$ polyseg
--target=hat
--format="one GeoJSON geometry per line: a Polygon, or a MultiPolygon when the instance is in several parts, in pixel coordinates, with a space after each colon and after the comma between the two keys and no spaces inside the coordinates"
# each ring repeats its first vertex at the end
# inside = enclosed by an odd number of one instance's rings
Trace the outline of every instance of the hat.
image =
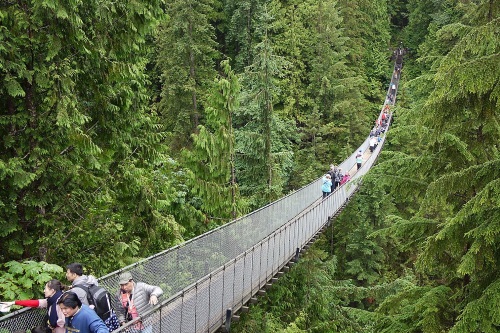
{"type": "Polygon", "coordinates": [[[128,283],[129,281],[133,279],[132,274],[129,272],[124,272],[120,274],[119,279],[119,283],[120,285],[128,283]]]}

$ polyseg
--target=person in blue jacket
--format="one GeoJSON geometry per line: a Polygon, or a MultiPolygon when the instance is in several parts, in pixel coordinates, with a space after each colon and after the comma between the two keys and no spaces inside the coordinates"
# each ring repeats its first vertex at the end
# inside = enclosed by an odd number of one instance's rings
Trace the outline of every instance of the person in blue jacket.
{"type": "Polygon", "coordinates": [[[83,304],[76,293],[70,291],[63,294],[56,303],[60,306],[62,312],[66,318],[66,332],[69,333],[75,332],[82,333],[109,333],[109,330],[105,324],[94,310],[83,304]]]}
{"type": "Polygon", "coordinates": [[[325,174],[323,178],[323,182],[322,189],[323,195],[322,197],[323,199],[327,197],[331,192],[332,183],[330,174],[325,174]]]}

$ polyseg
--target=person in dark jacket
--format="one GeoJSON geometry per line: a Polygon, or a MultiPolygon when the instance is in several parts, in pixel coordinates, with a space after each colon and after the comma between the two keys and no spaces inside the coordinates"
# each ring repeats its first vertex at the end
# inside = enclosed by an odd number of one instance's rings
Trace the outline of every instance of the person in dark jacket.
{"type": "Polygon", "coordinates": [[[79,297],[76,293],[70,291],[63,294],[57,302],[66,318],[66,328],[68,333],[74,332],[83,333],[109,333],[109,329],[102,320],[96,313],[95,311],[91,309],[86,305],[82,303],[79,297]]]}
{"type": "MultiPolygon", "coordinates": [[[[162,295],[163,291],[160,287],[151,285],[141,282],[135,282],[131,273],[129,272],[123,272],[119,277],[120,291],[118,295],[118,300],[121,305],[116,308],[116,313],[121,325],[123,325],[127,322],[135,319],[158,303],[158,297],[162,295]]],[[[149,332],[152,330],[151,326],[145,326],[140,322],[134,326],[135,329],[145,333],[149,332]]]]}
{"type": "Polygon", "coordinates": [[[63,333],[67,331],[64,329],[65,318],[61,310],[57,305],[57,301],[63,293],[64,287],[59,280],[54,279],[47,282],[44,289],[45,299],[19,300],[8,302],[1,302],[1,303],[9,306],[14,305],[36,308],[46,308],[48,311],[48,318],[47,323],[40,327],[50,329],[54,333],[63,333]]]}
{"type": "Polygon", "coordinates": [[[334,181],[335,175],[337,172],[337,167],[335,165],[331,164],[330,166],[330,170],[326,173],[330,175],[330,177],[332,184],[330,192],[333,192],[335,190],[334,181]]]}

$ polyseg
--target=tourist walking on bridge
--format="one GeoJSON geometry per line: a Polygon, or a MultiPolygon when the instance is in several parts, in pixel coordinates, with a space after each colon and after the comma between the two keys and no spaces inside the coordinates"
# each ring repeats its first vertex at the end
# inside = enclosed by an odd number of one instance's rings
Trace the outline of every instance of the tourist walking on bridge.
{"type": "Polygon", "coordinates": [[[323,194],[322,198],[324,199],[325,198],[331,193],[332,189],[332,183],[330,174],[325,174],[324,178],[323,176],[323,181],[322,190],[323,194]]]}
{"type": "MultiPolygon", "coordinates": [[[[118,297],[120,306],[116,309],[116,313],[121,325],[122,325],[139,317],[158,303],[158,297],[162,295],[163,291],[160,287],[151,285],[141,282],[134,282],[131,272],[123,272],[119,277],[120,291],[118,297]]],[[[152,333],[152,326],[145,326],[142,322],[138,322],[134,327],[137,332],[144,333],[152,333]]]]}
{"type": "Polygon", "coordinates": [[[350,181],[351,178],[349,172],[346,172],[342,179],[341,183],[340,184],[341,186],[345,184],[346,182],[350,181]]]}
{"type": "Polygon", "coordinates": [[[327,173],[329,176],[330,174],[330,179],[332,183],[331,190],[330,192],[333,192],[335,189],[336,188],[334,182],[335,176],[337,172],[338,171],[336,166],[332,164],[331,166],[330,164],[330,169],[327,173]]]}
{"type": "Polygon", "coordinates": [[[355,158],[356,158],[357,170],[359,170],[361,168],[363,160],[363,155],[362,150],[359,150],[355,158]]]}

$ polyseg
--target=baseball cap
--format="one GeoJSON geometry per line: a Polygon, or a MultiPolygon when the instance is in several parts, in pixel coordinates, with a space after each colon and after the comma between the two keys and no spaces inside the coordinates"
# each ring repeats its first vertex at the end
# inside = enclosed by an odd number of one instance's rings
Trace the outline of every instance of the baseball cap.
{"type": "Polygon", "coordinates": [[[120,285],[128,283],[129,281],[133,279],[132,274],[129,272],[124,272],[120,274],[119,279],[119,283],[120,285]]]}

